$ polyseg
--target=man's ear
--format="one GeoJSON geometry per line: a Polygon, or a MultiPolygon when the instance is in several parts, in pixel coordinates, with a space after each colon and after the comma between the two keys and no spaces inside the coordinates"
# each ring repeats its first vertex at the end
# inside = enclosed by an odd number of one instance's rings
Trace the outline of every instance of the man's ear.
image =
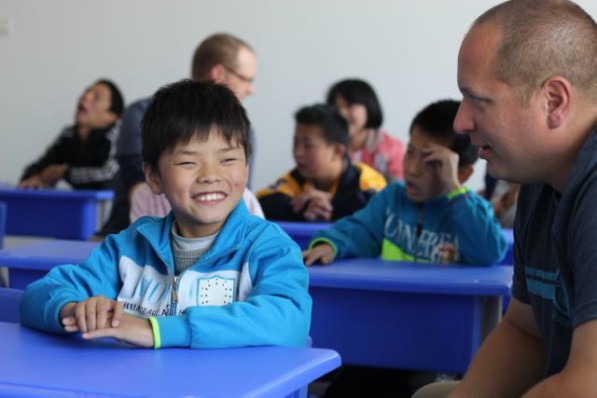
{"type": "Polygon", "coordinates": [[[226,69],[223,64],[219,63],[218,63],[211,68],[209,72],[209,80],[214,82],[218,84],[223,84],[226,76],[226,69]]]}
{"type": "Polygon", "coordinates": [[[542,86],[542,93],[546,99],[547,109],[546,108],[548,126],[551,128],[557,128],[561,126],[569,115],[571,108],[571,104],[572,86],[566,78],[559,76],[552,76],[545,81],[542,86]]]}
{"type": "Polygon", "coordinates": [[[162,185],[161,183],[161,179],[158,172],[153,170],[148,164],[144,162],[143,165],[143,170],[145,177],[146,182],[154,194],[158,195],[163,193],[162,185]]]}
{"type": "Polygon", "coordinates": [[[463,166],[458,168],[458,180],[460,184],[463,184],[470,178],[474,171],[474,169],[473,165],[466,165],[468,166],[463,166]]]}

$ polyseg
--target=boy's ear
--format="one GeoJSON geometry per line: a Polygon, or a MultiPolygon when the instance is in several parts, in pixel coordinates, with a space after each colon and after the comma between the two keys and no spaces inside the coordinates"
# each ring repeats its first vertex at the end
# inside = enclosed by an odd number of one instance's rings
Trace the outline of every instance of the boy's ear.
{"type": "Polygon", "coordinates": [[[334,155],[339,157],[342,159],[344,158],[346,153],[347,153],[347,148],[345,145],[341,144],[334,144],[334,155]]]}
{"type": "Polygon", "coordinates": [[[158,195],[164,193],[161,185],[161,179],[158,172],[154,171],[149,165],[144,162],[143,165],[143,170],[145,177],[146,182],[154,194],[158,195]]]}
{"type": "Polygon", "coordinates": [[[556,128],[560,127],[570,113],[571,103],[571,94],[572,88],[570,82],[565,78],[558,76],[552,76],[545,81],[543,85],[543,91],[547,101],[547,120],[549,128],[556,128]]]}
{"type": "Polygon", "coordinates": [[[470,178],[474,171],[474,169],[473,165],[466,165],[468,166],[463,166],[458,168],[458,179],[460,184],[463,184],[470,178]]]}
{"type": "Polygon", "coordinates": [[[108,124],[112,124],[116,122],[119,118],[120,117],[116,114],[110,111],[109,110],[106,117],[108,124]]]}

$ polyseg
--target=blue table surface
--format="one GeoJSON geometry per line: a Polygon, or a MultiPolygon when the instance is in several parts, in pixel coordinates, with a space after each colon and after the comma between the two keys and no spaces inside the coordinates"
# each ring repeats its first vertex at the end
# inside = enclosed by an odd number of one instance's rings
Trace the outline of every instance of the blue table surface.
{"type": "MultiPolygon", "coordinates": [[[[499,266],[481,267],[400,262],[358,258],[339,260],[327,266],[315,265],[310,268],[310,284],[319,287],[334,287],[428,293],[473,294],[484,294],[505,295],[509,294],[513,271],[512,267],[499,266]]],[[[36,270],[47,270],[53,266],[68,263],[78,263],[84,260],[99,243],[95,242],[61,240],[49,240],[26,245],[0,250],[0,264],[14,268],[20,268],[36,270]]]]}
{"type": "Polygon", "coordinates": [[[0,250],[0,265],[16,268],[47,271],[54,266],[64,264],[77,264],[86,259],[93,249],[98,246],[99,242],[89,241],[63,240],[57,239],[37,242],[25,245],[0,250]]]}
{"type": "Polygon", "coordinates": [[[20,189],[15,187],[3,185],[4,186],[0,186],[0,200],[2,197],[11,198],[36,198],[40,199],[47,198],[57,198],[66,200],[73,199],[79,200],[82,199],[108,200],[113,199],[115,193],[111,190],[78,190],[56,189],[20,189]]]}
{"type": "Polygon", "coordinates": [[[475,295],[505,295],[509,294],[512,281],[513,268],[502,266],[479,267],[456,265],[443,265],[405,262],[385,261],[377,259],[368,259],[358,258],[339,260],[327,266],[315,265],[310,267],[310,285],[318,287],[343,288],[400,292],[475,295]]]}
{"type": "Polygon", "coordinates": [[[0,396],[22,397],[182,397],[281,397],[298,390],[319,377],[340,366],[340,358],[335,351],[324,349],[277,347],[254,347],[216,350],[168,349],[157,350],[137,348],[109,339],[94,341],[84,341],[71,335],[59,336],[47,334],[28,329],[16,323],[0,323],[0,396]]]}

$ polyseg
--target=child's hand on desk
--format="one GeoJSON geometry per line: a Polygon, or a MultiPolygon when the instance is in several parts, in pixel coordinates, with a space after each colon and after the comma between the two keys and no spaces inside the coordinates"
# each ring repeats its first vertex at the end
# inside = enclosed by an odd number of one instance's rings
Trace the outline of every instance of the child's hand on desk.
{"type": "Polygon", "coordinates": [[[323,244],[318,244],[312,248],[302,252],[304,262],[306,266],[310,266],[318,261],[322,264],[328,264],[332,262],[335,258],[335,254],[333,248],[329,244],[321,243],[323,244]]]}
{"type": "Polygon", "coordinates": [[[32,176],[19,182],[18,186],[19,188],[30,189],[40,189],[45,188],[45,184],[44,183],[39,175],[34,175],[32,176]]]}
{"type": "Polygon", "coordinates": [[[311,221],[320,220],[327,221],[331,220],[333,209],[331,202],[331,194],[313,188],[304,192],[293,199],[293,211],[296,213],[303,212],[303,215],[306,220],[311,221]]]}
{"type": "Polygon", "coordinates": [[[97,296],[78,303],[68,303],[61,310],[60,317],[66,332],[81,332],[84,339],[94,339],[106,337],[110,337],[133,344],[145,347],[153,347],[154,341],[152,328],[148,320],[125,314],[123,310],[123,303],[108,299],[102,296],[97,296]]]}

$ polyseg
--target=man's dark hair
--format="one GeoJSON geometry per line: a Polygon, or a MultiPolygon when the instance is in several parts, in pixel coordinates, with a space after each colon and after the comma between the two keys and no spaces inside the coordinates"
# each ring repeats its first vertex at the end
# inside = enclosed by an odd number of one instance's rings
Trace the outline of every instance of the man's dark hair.
{"type": "Polygon", "coordinates": [[[249,138],[250,123],[245,110],[233,92],[225,86],[209,82],[198,82],[186,79],[161,88],[156,92],[142,120],[142,151],[143,161],[153,169],[157,171],[160,156],[167,151],[172,151],[178,143],[187,143],[196,136],[206,140],[211,132],[215,129],[229,142],[236,142],[243,147],[248,162],[251,152],[251,146],[249,138]]]}
{"type": "Polygon", "coordinates": [[[322,130],[324,140],[329,144],[334,144],[338,143],[348,147],[349,141],[348,123],[333,106],[324,104],[314,104],[299,109],[295,114],[295,121],[297,124],[314,125],[319,126],[322,130]]]}
{"type": "Polygon", "coordinates": [[[458,134],[454,131],[453,124],[460,105],[460,101],[450,100],[440,100],[427,106],[418,113],[413,120],[410,127],[410,135],[416,125],[418,127],[431,137],[441,140],[448,143],[448,147],[459,155],[459,167],[467,166],[474,164],[478,157],[478,149],[472,145],[468,134],[458,134]]]}
{"type": "Polygon", "coordinates": [[[382,126],[383,118],[383,113],[375,91],[367,82],[357,79],[346,79],[334,84],[329,90],[327,96],[327,104],[334,105],[338,96],[342,96],[349,105],[358,104],[365,106],[367,113],[367,120],[364,128],[370,128],[377,129],[382,126]]]}

